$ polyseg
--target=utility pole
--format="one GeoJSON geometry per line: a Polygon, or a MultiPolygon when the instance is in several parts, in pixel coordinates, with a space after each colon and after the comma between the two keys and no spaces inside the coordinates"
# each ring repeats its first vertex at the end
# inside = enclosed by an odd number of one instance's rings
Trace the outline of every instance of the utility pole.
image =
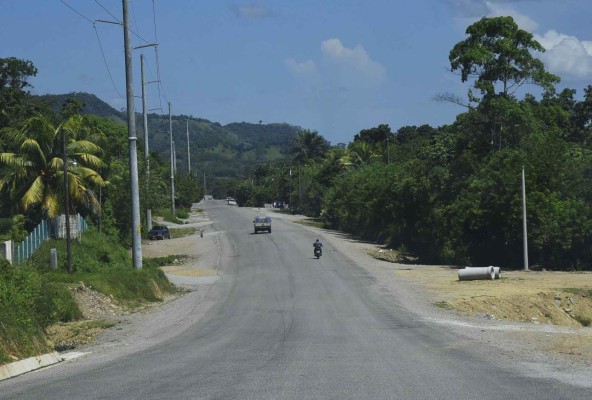
{"type": "Polygon", "coordinates": [[[129,154],[130,178],[130,185],[132,221],[132,251],[133,265],[134,269],[142,269],[141,231],[141,225],[139,203],[139,191],[137,161],[137,142],[135,122],[135,111],[133,85],[131,42],[129,26],[129,21],[128,6],[129,0],[122,0],[123,7],[124,40],[125,60],[126,82],[127,112],[128,126],[129,154]]]}
{"type": "MultiPolygon", "coordinates": [[[[147,106],[145,85],[144,70],[144,56],[142,53],[140,56],[141,65],[142,97],[143,119],[144,141],[144,154],[146,165],[146,201],[147,203],[149,198],[150,176],[149,153],[148,127],[147,116],[147,106]]],[[[146,215],[147,229],[150,230],[152,229],[152,223],[151,210],[148,204],[146,210],[146,215]]]]}
{"type": "Polygon", "coordinates": [[[386,139],[387,145],[387,165],[390,165],[390,147],[389,142],[389,138],[388,134],[386,139]]]}
{"type": "Polygon", "coordinates": [[[171,195],[171,211],[174,217],[176,215],[175,204],[175,200],[174,177],[174,154],[172,130],[171,104],[172,103],[168,102],[169,118],[169,123],[170,145],[170,173],[171,195]]]}
{"type": "Polygon", "coordinates": [[[523,248],[524,268],[525,272],[529,270],[528,252],[527,230],[526,207],[526,203],[525,180],[525,171],[523,166],[522,168],[522,190],[523,226],[523,248]]]}
{"type": "Polygon", "coordinates": [[[174,170],[175,175],[177,172],[177,164],[176,149],[176,145],[174,141],[173,142],[173,152],[174,170]]]}
{"type": "Polygon", "coordinates": [[[61,127],[62,133],[63,169],[65,198],[65,217],[66,239],[67,265],[67,270],[69,274],[73,273],[72,261],[71,246],[70,227],[69,210],[70,206],[69,201],[69,195],[68,172],[68,163],[66,145],[66,140],[64,126],[61,127]]]}
{"type": "Polygon", "coordinates": [[[298,182],[299,200],[299,205],[298,209],[299,213],[302,213],[302,200],[301,181],[301,167],[299,162],[298,167],[298,182]]]}
{"type": "Polygon", "coordinates": [[[186,121],[187,125],[186,129],[187,141],[187,148],[188,166],[188,174],[191,175],[191,168],[190,149],[189,133],[188,128],[188,120],[186,121]]]}

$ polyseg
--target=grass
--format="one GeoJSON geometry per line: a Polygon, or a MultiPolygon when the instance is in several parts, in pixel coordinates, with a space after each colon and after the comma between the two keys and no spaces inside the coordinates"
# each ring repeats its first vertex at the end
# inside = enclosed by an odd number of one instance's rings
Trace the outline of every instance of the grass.
{"type": "Polygon", "coordinates": [[[199,231],[197,228],[193,227],[191,228],[172,228],[170,229],[171,233],[171,237],[182,237],[189,236],[199,231]]]}
{"type": "Polygon", "coordinates": [[[51,324],[75,321],[82,319],[82,314],[72,296],[70,288],[80,282],[93,289],[113,298],[125,306],[132,308],[147,302],[160,302],[165,294],[175,292],[175,288],[158,267],[171,264],[181,256],[173,256],[146,260],[141,270],[133,270],[131,259],[127,249],[114,238],[107,237],[91,230],[85,233],[80,241],[76,240],[72,241],[72,258],[74,273],[68,274],[66,270],[65,240],[50,240],[44,243],[29,261],[15,268],[0,259],[0,363],[12,361],[13,357],[22,358],[38,354],[48,350],[44,329],[51,324]],[[50,251],[54,247],[58,252],[58,269],[54,271],[50,269],[50,251]]]}
{"type": "Polygon", "coordinates": [[[449,310],[453,310],[454,308],[449,304],[445,301],[442,301],[434,303],[435,306],[439,308],[449,310]]]}
{"type": "Polygon", "coordinates": [[[586,327],[590,327],[592,324],[592,318],[590,317],[579,315],[575,315],[573,318],[577,321],[583,326],[586,327]]]}
{"type": "Polygon", "coordinates": [[[293,221],[299,224],[313,227],[322,229],[325,227],[324,222],[322,219],[308,218],[300,220],[293,221]]]}
{"type": "Polygon", "coordinates": [[[563,288],[562,291],[568,293],[580,295],[586,297],[592,297],[592,289],[574,288],[563,288]]]}
{"type": "Polygon", "coordinates": [[[170,209],[159,209],[155,211],[155,215],[162,217],[164,221],[165,221],[177,224],[183,224],[183,221],[173,215],[170,209]]]}

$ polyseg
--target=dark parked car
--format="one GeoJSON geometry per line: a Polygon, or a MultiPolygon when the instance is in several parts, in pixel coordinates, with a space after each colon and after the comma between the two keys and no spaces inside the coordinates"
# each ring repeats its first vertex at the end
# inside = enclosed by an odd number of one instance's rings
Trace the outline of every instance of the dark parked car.
{"type": "Polygon", "coordinates": [[[157,240],[170,239],[170,233],[167,226],[154,226],[148,233],[148,239],[151,240],[157,240]]]}

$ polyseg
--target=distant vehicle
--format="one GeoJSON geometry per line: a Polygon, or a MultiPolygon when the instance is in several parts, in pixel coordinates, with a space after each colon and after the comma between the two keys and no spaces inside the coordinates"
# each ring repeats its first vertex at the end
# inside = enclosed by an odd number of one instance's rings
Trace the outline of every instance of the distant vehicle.
{"type": "Polygon", "coordinates": [[[228,205],[237,205],[236,201],[235,199],[231,197],[227,197],[227,199],[226,200],[228,205]]]}
{"type": "Polygon", "coordinates": [[[167,226],[154,226],[148,233],[148,239],[151,240],[158,240],[169,239],[171,238],[169,230],[167,226]]]}
{"type": "Polygon", "coordinates": [[[260,231],[266,231],[270,233],[271,233],[271,218],[269,217],[261,217],[259,216],[254,219],[253,224],[254,222],[254,233],[256,234],[260,231]]]}

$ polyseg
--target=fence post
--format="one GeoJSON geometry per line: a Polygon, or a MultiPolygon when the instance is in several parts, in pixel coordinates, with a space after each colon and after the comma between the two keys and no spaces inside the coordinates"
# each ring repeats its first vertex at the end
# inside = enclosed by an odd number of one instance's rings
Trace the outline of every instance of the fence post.
{"type": "Polygon", "coordinates": [[[56,270],[57,268],[57,249],[53,248],[51,249],[50,250],[50,266],[52,270],[56,270]]]}

